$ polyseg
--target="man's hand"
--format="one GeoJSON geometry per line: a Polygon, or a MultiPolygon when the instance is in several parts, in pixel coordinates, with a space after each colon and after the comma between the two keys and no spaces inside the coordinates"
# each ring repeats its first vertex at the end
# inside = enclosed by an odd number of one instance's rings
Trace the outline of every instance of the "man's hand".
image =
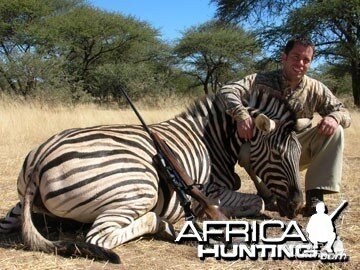
{"type": "Polygon", "coordinates": [[[250,117],[246,119],[237,123],[237,132],[240,138],[246,139],[250,140],[253,136],[254,123],[252,118],[250,117]]]}
{"type": "Polygon", "coordinates": [[[318,124],[318,133],[322,135],[330,136],[334,134],[336,130],[339,125],[336,120],[332,117],[328,116],[325,116],[318,124]]]}

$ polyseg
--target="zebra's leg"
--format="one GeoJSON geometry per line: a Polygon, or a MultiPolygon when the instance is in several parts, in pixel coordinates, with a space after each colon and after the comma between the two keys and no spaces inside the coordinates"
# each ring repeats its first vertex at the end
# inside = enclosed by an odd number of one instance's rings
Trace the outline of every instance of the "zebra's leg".
{"type": "Polygon", "coordinates": [[[229,217],[251,217],[260,215],[264,211],[265,205],[263,200],[259,195],[242,193],[223,188],[217,198],[220,204],[220,209],[229,217]]]}
{"type": "Polygon", "coordinates": [[[0,233],[4,234],[20,230],[21,228],[21,212],[22,206],[20,202],[18,202],[7,214],[4,218],[0,220],[0,233]]]}
{"type": "Polygon", "coordinates": [[[88,242],[95,245],[106,248],[111,249],[119,245],[146,234],[157,234],[168,239],[175,239],[176,235],[173,226],[154,212],[149,212],[134,220],[117,211],[112,210],[105,212],[97,218],[87,235],[86,240],[88,242]]]}

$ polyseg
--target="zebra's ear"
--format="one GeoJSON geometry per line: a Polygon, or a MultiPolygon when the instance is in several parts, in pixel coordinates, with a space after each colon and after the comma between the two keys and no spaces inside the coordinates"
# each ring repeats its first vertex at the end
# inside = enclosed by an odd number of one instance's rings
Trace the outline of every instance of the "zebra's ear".
{"type": "Polygon", "coordinates": [[[255,119],[255,124],[257,128],[264,132],[268,133],[275,129],[276,125],[275,121],[269,118],[265,115],[263,114],[259,114],[255,119]]]}
{"type": "Polygon", "coordinates": [[[307,118],[298,118],[296,122],[295,131],[299,132],[304,130],[309,127],[311,127],[312,122],[311,119],[307,118]]]}

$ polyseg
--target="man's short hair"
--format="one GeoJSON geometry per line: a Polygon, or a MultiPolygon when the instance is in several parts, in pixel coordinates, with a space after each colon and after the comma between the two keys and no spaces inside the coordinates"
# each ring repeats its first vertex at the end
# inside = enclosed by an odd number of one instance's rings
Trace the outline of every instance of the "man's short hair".
{"type": "Polygon", "coordinates": [[[300,36],[300,35],[294,37],[288,41],[284,49],[284,52],[287,56],[291,50],[292,50],[296,43],[300,43],[302,45],[306,47],[311,47],[313,50],[313,58],[315,54],[315,46],[313,42],[311,41],[309,37],[305,36],[300,36]]]}

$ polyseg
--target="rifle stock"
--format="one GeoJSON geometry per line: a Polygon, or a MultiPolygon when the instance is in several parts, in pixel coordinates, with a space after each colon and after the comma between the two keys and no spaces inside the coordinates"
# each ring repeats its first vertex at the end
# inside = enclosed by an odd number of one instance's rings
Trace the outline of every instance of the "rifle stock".
{"type": "Polygon", "coordinates": [[[183,167],[176,158],[169,147],[163,139],[161,139],[158,133],[154,131],[151,131],[151,136],[153,140],[156,145],[160,150],[166,160],[171,167],[179,176],[189,188],[186,192],[199,202],[203,209],[205,213],[210,219],[215,220],[229,220],[220,210],[218,205],[212,204],[208,198],[195,186],[193,181],[189,175],[188,175],[183,167]]]}

